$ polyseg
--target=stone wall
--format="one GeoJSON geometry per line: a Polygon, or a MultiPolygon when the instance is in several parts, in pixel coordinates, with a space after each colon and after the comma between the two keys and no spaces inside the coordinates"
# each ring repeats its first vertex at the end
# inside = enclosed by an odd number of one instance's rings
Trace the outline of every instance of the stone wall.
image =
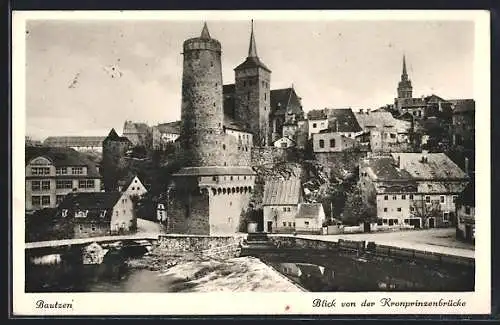
{"type": "Polygon", "coordinates": [[[317,161],[324,169],[327,173],[329,175],[340,172],[343,170],[351,172],[354,172],[359,166],[360,159],[365,158],[367,154],[366,152],[358,151],[344,151],[341,152],[315,153],[315,157],[317,161]]]}
{"type": "Polygon", "coordinates": [[[180,255],[188,253],[195,253],[207,257],[228,258],[240,256],[240,246],[244,238],[243,236],[203,236],[169,235],[160,235],[158,239],[158,244],[154,251],[166,255],[180,255]]]}
{"type": "Polygon", "coordinates": [[[210,235],[209,216],[209,199],[207,191],[200,192],[195,190],[189,191],[185,189],[173,189],[170,193],[170,201],[168,202],[167,213],[168,222],[167,223],[167,229],[169,233],[188,234],[210,235]]]}
{"type": "Polygon", "coordinates": [[[287,160],[287,150],[292,150],[290,149],[279,148],[273,147],[253,147],[251,154],[251,166],[259,166],[285,161],[287,160]]]}

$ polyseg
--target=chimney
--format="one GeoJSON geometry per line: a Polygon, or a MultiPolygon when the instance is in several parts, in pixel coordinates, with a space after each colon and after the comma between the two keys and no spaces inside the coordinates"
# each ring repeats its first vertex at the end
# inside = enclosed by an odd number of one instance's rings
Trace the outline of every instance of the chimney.
{"type": "Polygon", "coordinates": [[[469,160],[466,156],[465,159],[465,167],[464,167],[466,175],[469,176],[469,160]]]}
{"type": "Polygon", "coordinates": [[[361,114],[365,112],[364,111],[363,109],[360,109],[360,112],[361,114]]]}

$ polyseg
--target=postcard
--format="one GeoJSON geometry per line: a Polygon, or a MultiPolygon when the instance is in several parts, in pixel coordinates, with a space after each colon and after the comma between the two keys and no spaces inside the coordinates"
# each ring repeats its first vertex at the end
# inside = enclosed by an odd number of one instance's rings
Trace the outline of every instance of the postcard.
{"type": "Polygon", "coordinates": [[[485,11],[322,11],[13,11],[12,27],[13,161],[12,272],[14,316],[91,315],[301,315],[490,314],[490,100],[489,12],[485,11]]]}

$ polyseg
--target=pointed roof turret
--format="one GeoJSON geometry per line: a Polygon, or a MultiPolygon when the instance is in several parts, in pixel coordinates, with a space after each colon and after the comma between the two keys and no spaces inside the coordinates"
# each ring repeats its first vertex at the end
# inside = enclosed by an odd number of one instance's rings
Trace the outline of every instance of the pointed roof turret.
{"type": "Polygon", "coordinates": [[[253,27],[253,18],[251,21],[251,33],[250,42],[249,46],[248,57],[258,57],[257,52],[256,44],[255,39],[253,27]]]}
{"type": "Polygon", "coordinates": [[[207,24],[205,21],[204,24],[201,34],[200,38],[203,39],[211,39],[207,24]]]}
{"type": "Polygon", "coordinates": [[[261,61],[260,60],[257,54],[257,49],[256,44],[253,27],[253,21],[252,19],[251,25],[251,29],[250,42],[249,46],[248,55],[245,61],[241,64],[235,68],[235,70],[239,70],[247,68],[252,68],[259,67],[269,72],[271,72],[271,70],[265,66],[263,62],[261,61]]]}
{"type": "Polygon", "coordinates": [[[405,75],[407,75],[406,63],[405,56],[403,53],[403,70],[402,74],[405,75]]]}

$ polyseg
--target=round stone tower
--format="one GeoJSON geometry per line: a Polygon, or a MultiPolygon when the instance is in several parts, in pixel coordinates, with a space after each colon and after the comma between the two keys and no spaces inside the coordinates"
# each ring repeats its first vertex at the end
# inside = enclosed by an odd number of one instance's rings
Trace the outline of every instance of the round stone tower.
{"type": "Polygon", "coordinates": [[[211,38],[206,23],[205,24],[200,37],[188,39],[183,43],[183,59],[182,96],[181,116],[182,124],[180,140],[187,160],[185,166],[197,167],[204,166],[216,166],[222,164],[222,147],[219,139],[223,132],[223,93],[221,61],[221,45],[219,41],[211,38]]]}

